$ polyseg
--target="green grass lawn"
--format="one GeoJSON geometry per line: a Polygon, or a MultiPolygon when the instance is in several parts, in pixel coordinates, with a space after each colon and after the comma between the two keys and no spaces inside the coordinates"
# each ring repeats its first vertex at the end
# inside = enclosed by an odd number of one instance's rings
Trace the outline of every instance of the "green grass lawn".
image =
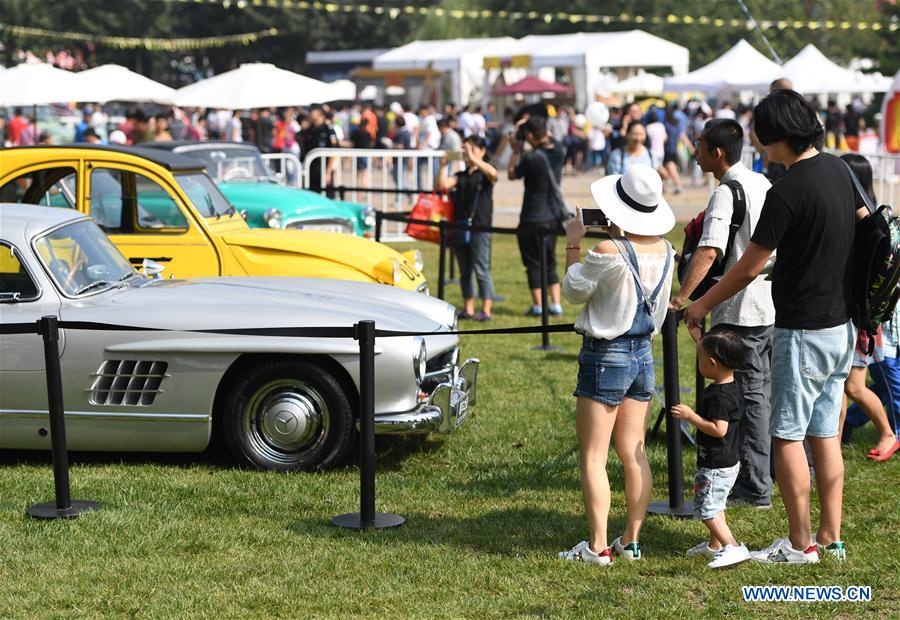
{"type": "MultiPolygon", "coordinates": [[[[464,354],[482,358],[477,412],[453,435],[422,440],[379,440],[378,509],[405,515],[408,523],[395,530],[359,533],[332,528],[330,517],[358,509],[358,472],[353,466],[321,474],[281,475],[237,470],[208,455],[75,455],[72,471],[73,497],[100,500],[104,509],[72,522],[36,522],[23,516],[28,505],[53,498],[50,462],[44,454],[0,454],[0,618],[75,617],[186,617],[247,618],[284,617],[618,617],[639,618],[766,615],[792,618],[873,615],[900,616],[898,498],[900,458],[878,465],[863,458],[876,437],[871,427],[857,433],[857,444],[847,452],[844,531],[849,557],[847,563],[789,567],[746,564],[715,574],[683,553],[707,533],[701,523],[648,516],[641,539],[645,560],[636,563],[616,562],[608,569],[556,561],[555,553],[587,537],[579,489],[573,396],[579,342],[574,334],[552,335],[561,352],[532,352],[540,336],[465,336],[464,354]],[[871,585],[874,599],[869,603],[743,603],[741,585],[871,585]]],[[[495,239],[494,270],[497,288],[508,300],[498,305],[492,328],[536,323],[521,316],[529,301],[514,239],[495,239]]],[[[786,533],[786,517],[776,492],[773,510],[729,509],[728,519],[736,536],[755,549],[786,533]]],[[[624,525],[623,472],[612,452],[608,468],[614,493],[609,529],[613,537],[624,525]]],[[[654,474],[654,501],[667,499],[665,442],[663,434],[648,447],[654,474]]],[[[693,386],[693,347],[683,332],[680,369],[683,386],[693,386]]],[[[696,454],[686,445],[684,480],[689,493],[696,454]]],[[[429,278],[436,280],[437,252],[425,247],[429,278]]],[[[447,286],[449,301],[459,302],[458,286],[447,286]]],[[[576,309],[568,306],[561,322],[574,321],[576,309]]],[[[661,405],[652,403],[652,420],[661,405]]],[[[692,389],[682,395],[692,404],[692,389]]]]}

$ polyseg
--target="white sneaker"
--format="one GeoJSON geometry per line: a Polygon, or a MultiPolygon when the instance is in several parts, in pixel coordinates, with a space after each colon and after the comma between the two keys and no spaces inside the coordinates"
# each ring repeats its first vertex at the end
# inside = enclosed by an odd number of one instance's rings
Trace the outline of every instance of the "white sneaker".
{"type": "Polygon", "coordinates": [[[621,537],[617,537],[611,546],[612,550],[618,555],[630,561],[635,561],[640,560],[642,556],[639,544],[636,540],[623,546],[621,537]]]}
{"type": "Polygon", "coordinates": [[[720,550],[714,550],[710,548],[707,541],[704,541],[693,547],[687,551],[687,557],[694,557],[700,556],[712,559],[715,557],[720,550]]]}
{"type": "Polygon", "coordinates": [[[751,553],[751,559],[763,563],[767,563],[778,564],[783,563],[792,564],[815,563],[819,563],[819,555],[815,544],[804,550],[798,550],[791,547],[789,538],[783,538],[781,539],[776,539],[773,544],[760,551],[751,553]]]}
{"type": "Polygon", "coordinates": [[[720,550],[712,561],[706,565],[710,568],[722,568],[731,566],[750,560],[750,553],[745,544],[742,543],[738,545],[727,545],[720,550]]]}
{"type": "Polygon", "coordinates": [[[569,550],[558,553],[558,558],[562,560],[579,562],[607,566],[612,563],[611,548],[608,547],[599,553],[595,553],[590,549],[588,541],[582,541],[569,550]]]}
{"type": "Polygon", "coordinates": [[[816,546],[818,552],[820,556],[827,556],[841,562],[846,560],[846,553],[845,546],[843,541],[836,541],[827,546],[818,543],[815,534],[813,534],[813,542],[816,546]]]}

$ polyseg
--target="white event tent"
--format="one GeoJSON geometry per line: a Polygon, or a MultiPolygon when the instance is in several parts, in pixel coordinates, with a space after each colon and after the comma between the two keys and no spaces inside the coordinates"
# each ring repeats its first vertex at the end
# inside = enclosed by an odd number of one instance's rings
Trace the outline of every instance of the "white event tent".
{"type": "Polygon", "coordinates": [[[373,69],[377,72],[395,71],[401,74],[406,71],[430,70],[448,74],[449,80],[449,87],[446,92],[454,103],[467,103],[481,86],[484,80],[484,57],[499,54],[505,49],[515,44],[516,40],[508,36],[499,38],[485,38],[415,41],[379,55],[373,61],[373,69]]]}
{"type": "Polygon", "coordinates": [[[651,73],[639,72],[638,74],[612,84],[607,88],[608,92],[616,94],[637,95],[662,95],[664,91],[664,78],[651,73]]]}
{"type": "Polygon", "coordinates": [[[89,102],[104,103],[111,101],[134,102],[149,102],[161,104],[171,104],[175,90],[119,65],[107,64],[73,74],[78,93],[72,100],[89,102]]]}
{"type": "Polygon", "coordinates": [[[7,69],[0,73],[0,107],[48,105],[54,103],[76,101],[78,88],[74,80],[74,74],[68,71],[56,68],[46,63],[25,63],[7,69]]]}
{"type": "Polygon", "coordinates": [[[783,69],[777,64],[752,47],[746,40],[742,39],[717,60],[689,73],[664,79],[664,90],[678,92],[699,91],[713,94],[731,90],[757,90],[759,84],[765,83],[767,89],[771,81],[783,76],[783,69]]]}
{"type": "MultiPolygon", "coordinates": [[[[852,93],[861,93],[884,92],[890,88],[891,80],[879,75],[867,75],[841,66],[828,59],[814,44],[808,44],[797,54],[776,71],[776,77],[785,77],[791,80],[794,89],[803,94],[852,93]]],[[[772,80],[763,80],[756,86],[756,90],[766,90],[772,80]]]]}
{"type": "Polygon", "coordinates": [[[175,91],[172,102],[179,107],[199,107],[241,110],[265,107],[296,106],[324,102],[331,99],[332,88],[329,84],[264,63],[246,63],[238,68],[195,83],[175,91]]]}

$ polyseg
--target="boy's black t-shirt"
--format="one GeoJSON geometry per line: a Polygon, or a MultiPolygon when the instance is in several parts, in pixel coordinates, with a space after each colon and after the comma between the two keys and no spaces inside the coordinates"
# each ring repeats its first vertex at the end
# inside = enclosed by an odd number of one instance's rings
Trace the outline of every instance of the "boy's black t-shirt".
{"type": "Polygon", "coordinates": [[[778,251],[773,273],[772,295],[776,313],[775,326],[782,328],[819,330],[844,324],[849,320],[852,282],[852,251],[856,221],[856,203],[855,192],[846,167],[840,159],[830,154],[821,153],[813,157],[793,164],[768,192],[752,239],[754,243],[778,251]]]}
{"type": "Polygon", "coordinates": [[[731,467],[740,461],[738,441],[738,423],[743,415],[743,393],[736,381],[722,384],[713,384],[707,387],[704,393],[703,408],[699,415],[706,420],[723,420],[728,422],[728,428],[725,437],[719,438],[710,436],[698,430],[697,435],[697,443],[698,449],[697,466],[703,468],[719,469],[731,467]]]}

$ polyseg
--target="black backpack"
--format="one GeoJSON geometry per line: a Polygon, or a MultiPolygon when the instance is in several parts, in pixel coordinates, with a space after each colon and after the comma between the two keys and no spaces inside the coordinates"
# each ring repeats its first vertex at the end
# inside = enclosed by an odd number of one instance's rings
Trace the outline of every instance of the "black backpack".
{"type": "Polygon", "coordinates": [[[856,191],[869,212],[865,218],[857,222],[853,247],[853,285],[851,301],[851,316],[855,327],[870,334],[871,349],[874,345],[874,336],[880,324],[891,319],[900,294],[900,220],[893,215],[891,207],[886,205],[875,207],[872,200],[848,165],[844,161],[856,191]]]}
{"type": "MultiPolygon", "coordinates": [[[[729,235],[724,254],[721,259],[713,263],[706,275],[689,297],[692,301],[696,301],[706,293],[724,274],[725,267],[730,257],[735,237],[745,219],[747,206],[745,193],[739,182],[734,179],[725,183],[731,189],[733,200],[733,211],[729,229],[729,235]]],[[[681,255],[678,260],[677,275],[680,283],[683,284],[690,262],[702,236],[706,210],[705,209],[685,226],[685,237],[681,255]]]]}

